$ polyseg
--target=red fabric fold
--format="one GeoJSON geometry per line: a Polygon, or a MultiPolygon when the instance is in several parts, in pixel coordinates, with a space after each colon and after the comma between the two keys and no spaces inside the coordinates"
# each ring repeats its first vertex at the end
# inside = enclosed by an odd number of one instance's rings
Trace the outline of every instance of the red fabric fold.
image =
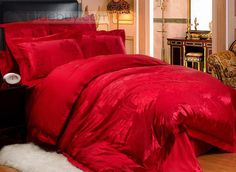
{"type": "Polygon", "coordinates": [[[76,164],[92,171],[111,171],[125,169],[125,171],[165,171],[178,172],[201,171],[196,159],[187,134],[194,138],[229,151],[235,152],[235,130],[236,118],[235,109],[236,105],[235,98],[235,91],[205,73],[179,66],[172,66],[150,57],[139,55],[112,55],[110,56],[100,56],[83,60],[75,61],[57,68],[39,85],[37,85],[29,101],[29,135],[32,139],[55,145],[76,164]]]}
{"type": "MultiPolygon", "coordinates": [[[[57,68],[40,84],[35,88],[32,98],[29,102],[29,106],[30,119],[29,127],[34,134],[33,137],[37,137],[36,130],[40,130],[44,131],[46,135],[52,136],[52,138],[56,138],[59,136],[70,113],[70,111],[74,103],[78,96],[87,84],[98,76],[108,72],[120,70],[128,67],[149,66],[158,65],[163,63],[153,58],[137,55],[132,56],[126,55],[112,55],[108,56],[103,56],[106,58],[98,57],[100,56],[86,60],[81,60],[74,62],[68,64],[57,68]],[[48,119],[45,121],[43,120],[48,119]]],[[[51,140],[50,143],[56,143],[56,140],[51,140]]]]}

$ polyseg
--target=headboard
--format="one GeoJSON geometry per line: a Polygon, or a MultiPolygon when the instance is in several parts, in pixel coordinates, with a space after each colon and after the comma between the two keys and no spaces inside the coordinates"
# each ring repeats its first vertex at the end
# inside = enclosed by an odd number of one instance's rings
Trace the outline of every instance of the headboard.
{"type": "MultiPolygon", "coordinates": [[[[0,23],[6,23],[20,21],[24,21],[36,19],[43,17],[47,17],[51,19],[58,19],[74,17],[78,17],[81,15],[82,11],[82,4],[77,2],[76,0],[0,0],[0,23]]],[[[4,50],[4,33],[3,29],[0,28],[0,50],[4,50]]]]}

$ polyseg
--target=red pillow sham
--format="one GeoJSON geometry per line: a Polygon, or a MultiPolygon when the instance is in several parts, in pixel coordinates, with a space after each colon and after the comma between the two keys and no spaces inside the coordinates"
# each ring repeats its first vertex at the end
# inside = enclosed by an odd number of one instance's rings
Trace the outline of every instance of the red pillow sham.
{"type": "MultiPolygon", "coordinates": [[[[94,37],[98,36],[99,35],[105,35],[116,36],[120,36],[124,44],[125,40],[125,34],[124,30],[119,30],[105,31],[101,31],[79,32],[76,30],[71,30],[73,31],[69,31],[55,34],[43,37],[35,38],[21,38],[11,39],[11,41],[9,41],[8,46],[11,52],[11,53],[14,57],[21,58],[22,56],[21,50],[20,52],[17,45],[17,44],[27,42],[47,41],[50,40],[69,39],[75,39],[79,41],[77,42],[81,42],[82,35],[90,35],[94,37]]],[[[120,52],[123,53],[123,52],[124,51],[120,52]]]]}
{"type": "MultiPolygon", "coordinates": [[[[56,20],[50,20],[47,18],[42,18],[30,21],[22,22],[16,22],[12,23],[0,24],[0,27],[4,27],[7,45],[8,47],[9,45],[9,49],[12,49],[11,45],[8,44],[14,44],[15,42],[11,40],[17,38],[22,38],[30,40],[30,39],[35,38],[47,36],[51,34],[59,33],[71,30],[82,31],[96,31],[96,24],[94,15],[90,15],[85,17],[77,18],[72,18],[59,20],[55,19],[56,20]]],[[[2,62],[8,65],[0,65],[0,69],[2,73],[6,73],[12,71],[18,72],[18,66],[14,60],[9,54],[13,53],[5,51],[6,53],[2,62]]]]}
{"type": "MultiPolygon", "coordinates": [[[[49,34],[49,26],[50,25],[46,24],[33,23],[42,20],[40,19],[37,20],[29,21],[0,24],[0,27],[4,28],[6,42],[8,47],[8,43],[12,40],[11,39],[19,38],[23,38],[22,37],[30,39],[30,38],[39,37],[45,36],[49,34]]],[[[10,54],[11,54],[8,50],[10,49],[6,48],[7,49],[3,52],[2,53],[3,59],[1,59],[1,62],[5,65],[0,65],[0,69],[3,74],[13,71],[16,72],[18,72],[18,67],[15,61],[10,54]]]]}
{"type": "Polygon", "coordinates": [[[22,78],[22,83],[26,83],[30,81],[45,77],[55,68],[58,66],[62,65],[69,62],[73,60],[80,59],[84,58],[84,57],[80,48],[76,40],[70,39],[63,39],[63,40],[41,41],[35,42],[31,42],[18,44],[18,46],[22,52],[23,56],[23,58],[16,58],[17,61],[19,65],[20,71],[22,78]]]}
{"type": "Polygon", "coordinates": [[[58,34],[51,35],[43,37],[35,38],[21,38],[11,39],[13,40],[9,41],[8,46],[13,57],[18,59],[23,58],[24,54],[19,50],[18,44],[30,42],[34,42],[47,41],[54,40],[69,39],[73,39],[80,40],[82,38],[82,34],[80,32],[74,31],[69,31],[71,32],[66,32],[58,34]]]}
{"type": "MultiPolygon", "coordinates": [[[[86,46],[88,45],[89,46],[92,44],[88,43],[88,40],[83,39],[88,44],[86,45],[82,40],[81,42],[82,34],[85,35],[90,36],[95,38],[100,35],[104,35],[119,36],[122,40],[124,44],[125,40],[125,34],[124,30],[101,31],[92,31],[80,32],[76,30],[72,30],[70,31],[64,32],[46,36],[42,37],[33,38],[29,37],[25,37],[12,39],[9,39],[8,44],[9,49],[12,56],[18,59],[22,58],[22,53],[19,49],[17,45],[18,44],[26,42],[31,42],[46,41],[50,40],[69,39],[76,39],[84,48],[84,52],[86,55],[86,57],[89,57],[97,55],[110,54],[114,54],[118,53],[121,54],[125,53],[124,47],[120,45],[118,40],[114,40],[112,41],[118,43],[117,49],[115,49],[119,51],[113,51],[116,46],[114,47],[109,44],[108,45],[108,46],[103,47],[105,43],[101,43],[100,46],[97,40],[96,42],[97,42],[95,46],[99,48],[95,49],[96,53],[91,53],[89,52],[90,51],[94,51],[90,46],[90,50],[88,51],[88,49],[86,52],[86,46]]],[[[19,72],[18,69],[18,65],[12,62],[16,61],[10,56],[7,56],[7,57],[4,64],[11,64],[7,66],[9,67],[3,67],[5,68],[3,73],[5,73],[11,71],[13,64],[14,64],[15,72],[19,72]]],[[[105,41],[100,41],[102,42],[106,41],[104,40],[105,41]]]]}
{"type": "Polygon", "coordinates": [[[40,23],[46,19],[37,19],[35,20],[21,22],[17,22],[0,24],[0,27],[4,28],[5,35],[6,39],[7,40],[15,38],[23,38],[21,37],[27,38],[40,37],[50,35],[49,24],[44,23],[40,23]]]}
{"type": "Polygon", "coordinates": [[[103,31],[91,31],[83,32],[83,35],[97,36],[98,35],[118,36],[121,37],[122,40],[124,45],[125,45],[125,38],[126,40],[125,35],[125,31],[121,29],[116,29],[118,30],[105,31],[101,30],[103,31]]]}
{"type": "Polygon", "coordinates": [[[79,43],[85,57],[86,58],[87,58],[100,55],[123,54],[126,54],[126,51],[123,43],[121,37],[117,36],[101,35],[94,36],[88,35],[83,35],[82,39],[81,39],[80,43],[79,43]]]}
{"type": "Polygon", "coordinates": [[[1,60],[2,64],[1,63],[0,70],[2,71],[2,75],[3,74],[14,71],[13,72],[19,73],[18,65],[15,59],[17,58],[19,59],[23,57],[23,55],[18,46],[16,45],[18,44],[28,42],[32,42],[45,41],[52,40],[69,39],[73,39],[80,40],[82,36],[81,33],[80,33],[76,31],[71,31],[69,32],[62,33],[58,34],[50,35],[44,37],[32,38],[20,38],[10,39],[7,44],[9,50],[2,52],[1,60]]]}

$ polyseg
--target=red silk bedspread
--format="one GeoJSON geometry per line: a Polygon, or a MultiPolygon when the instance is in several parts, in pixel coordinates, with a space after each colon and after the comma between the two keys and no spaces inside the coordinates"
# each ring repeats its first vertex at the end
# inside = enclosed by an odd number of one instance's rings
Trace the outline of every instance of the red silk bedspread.
{"type": "Polygon", "coordinates": [[[182,172],[201,171],[198,164],[187,135],[203,141],[228,151],[235,151],[235,124],[236,115],[235,111],[236,101],[236,95],[234,90],[222,84],[217,80],[201,72],[183,67],[167,65],[153,58],[140,55],[114,55],[96,57],[85,60],[75,61],[57,68],[44,80],[35,89],[29,100],[29,137],[33,140],[38,140],[42,142],[57,146],[69,159],[72,163],[87,171],[149,171],[182,172]]]}

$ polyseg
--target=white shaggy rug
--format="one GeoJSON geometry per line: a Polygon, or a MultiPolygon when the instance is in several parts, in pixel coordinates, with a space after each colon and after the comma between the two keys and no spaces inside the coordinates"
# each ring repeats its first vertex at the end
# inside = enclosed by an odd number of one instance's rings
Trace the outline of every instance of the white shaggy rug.
{"type": "Polygon", "coordinates": [[[18,144],[6,146],[0,151],[0,165],[4,165],[12,167],[22,172],[82,172],[82,171],[70,164],[66,158],[61,154],[59,154],[55,152],[47,152],[43,150],[37,146],[31,143],[27,144],[18,144]]]}

